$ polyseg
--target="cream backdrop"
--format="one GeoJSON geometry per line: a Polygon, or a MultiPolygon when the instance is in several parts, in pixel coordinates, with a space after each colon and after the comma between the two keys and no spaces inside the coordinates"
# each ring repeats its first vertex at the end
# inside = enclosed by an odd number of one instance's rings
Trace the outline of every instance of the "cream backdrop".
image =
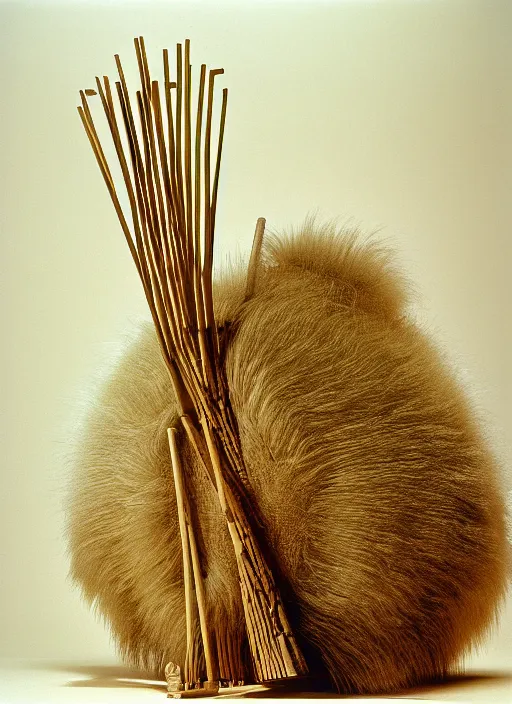
{"type": "MultiPolygon", "coordinates": [[[[154,72],[158,70],[160,50],[190,37],[193,62],[225,67],[223,82],[230,92],[218,222],[218,260],[230,253],[248,253],[257,216],[265,216],[274,229],[300,222],[309,211],[358,223],[392,242],[417,288],[416,311],[453,360],[472,389],[504,465],[510,464],[511,390],[511,169],[512,3],[487,0],[479,2],[256,2],[252,3],[84,2],[0,3],[1,44],[1,208],[3,345],[2,543],[0,547],[0,655],[15,658],[110,658],[114,652],[106,630],[91,614],[67,580],[62,501],[68,471],[65,458],[81,402],[93,386],[93,378],[117,355],[124,335],[146,311],[141,288],[112,207],[76,112],[78,90],[92,85],[94,75],[114,74],[113,53],[120,52],[133,87],[136,65],[131,38],[144,34],[154,72]]],[[[512,611],[508,606],[495,633],[478,658],[479,665],[511,655],[512,611]]]]}

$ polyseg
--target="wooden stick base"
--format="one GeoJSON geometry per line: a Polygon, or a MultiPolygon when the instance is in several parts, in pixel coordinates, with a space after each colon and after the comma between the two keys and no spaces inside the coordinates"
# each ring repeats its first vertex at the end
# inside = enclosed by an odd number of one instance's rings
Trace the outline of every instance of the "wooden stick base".
{"type": "Polygon", "coordinates": [[[192,689],[175,692],[169,692],[167,696],[170,698],[180,699],[181,698],[206,697],[213,697],[218,698],[236,696],[242,696],[245,694],[255,691],[262,691],[267,688],[262,685],[255,684],[249,685],[219,687],[218,685],[216,689],[207,689],[205,686],[198,689],[192,689]]]}

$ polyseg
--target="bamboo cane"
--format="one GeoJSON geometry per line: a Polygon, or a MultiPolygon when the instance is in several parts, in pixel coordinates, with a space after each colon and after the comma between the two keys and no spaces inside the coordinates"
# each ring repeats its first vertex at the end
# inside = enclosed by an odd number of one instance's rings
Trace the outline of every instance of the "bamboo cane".
{"type": "MultiPolygon", "coordinates": [[[[143,38],[134,41],[142,89],[135,94],[140,127],[136,126],[124,73],[118,55],[116,61],[119,77],[116,87],[126,138],[121,138],[108,77],[96,81],[96,90],[82,90],[79,113],[126,238],[146,295],[165,361],[171,377],[186,434],[215,489],[231,536],[238,568],[247,634],[258,681],[305,675],[308,669],[287,619],[279,589],[265,557],[265,546],[257,541],[255,529],[262,522],[250,500],[251,493],[223,364],[226,336],[220,336],[215,323],[212,287],[214,234],[228,90],[223,89],[213,180],[211,164],[214,78],[223,72],[222,68],[209,71],[205,118],[203,114],[207,67],[201,66],[195,131],[191,113],[192,79],[189,41],[177,46],[176,80],[171,80],[167,51],[163,51],[165,111],[161,108],[159,81],[152,82],[143,38]],[[129,218],[124,214],[87,99],[96,95],[100,97],[129,200],[129,218]]],[[[229,647],[212,648],[198,554],[177,451],[175,429],[169,435],[183,548],[187,617],[187,647],[186,680],[192,681],[191,584],[194,578],[208,682],[213,685],[222,660],[222,670],[233,676],[237,666],[229,647]]],[[[265,221],[258,219],[246,288],[246,300],[253,295],[265,221]]]]}

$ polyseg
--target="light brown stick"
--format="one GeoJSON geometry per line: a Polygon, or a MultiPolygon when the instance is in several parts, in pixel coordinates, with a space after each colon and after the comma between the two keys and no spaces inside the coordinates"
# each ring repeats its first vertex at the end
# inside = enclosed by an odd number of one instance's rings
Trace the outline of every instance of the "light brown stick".
{"type": "MultiPolygon", "coordinates": [[[[254,530],[260,521],[252,501],[236,420],[229,399],[229,390],[223,363],[225,353],[215,324],[212,285],[214,231],[228,90],[223,91],[215,170],[210,193],[210,166],[213,78],[221,69],[210,72],[203,162],[201,158],[202,118],[205,71],[202,67],[196,124],[195,155],[192,159],[190,43],[185,42],[185,61],[178,44],[176,84],[171,83],[167,56],[164,52],[165,89],[167,126],[163,124],[158,83],[151,80],[143,39],[135,40],[142,90],[137,93],[141,146],[131,109],[127,87],[120,62],[116,56],[120,80],[116,85],[130,153],[131,171],[121,142],[108,77],[97,86],[130,199],[134,236],[124,214],[86,101],[92,90],[81,94],[80,116],[116,210],[143,285],[188,438],[215,487],[235,551],[248,636],[258,679],[306,674],[307,668],[289,625],[277,585],[254,530]],[[176,115],[174,119],[171,88],[176,85],[176,115]],[[204,197],[204,223],[201,231],[201,201],[204,197]],[[204,196],[201,191],[201,165],[204,169],[204,196]]],[[[214,650],[210,647],[205,598],[191,512],[183,488],[180,499],[185,517],[184,559],[189,561],[188,590],[194,580],[208,679],[218,671],[214,650]]],[[[264,227],[262,218],[257,225],[246,290],[248,298],[254,293],[264,227]]],[[[191,681],[198,676],[199,653],[196,635],[192,635],[194,660],[187,676],[191,681]]],[[[228,660],[231,677],[235,668],[229,644],[222,644],[222,661],[228,660]]],[[[173,463],[182,477],[175,446],[173,463]]]]}
{"type": "Polygon", "coordinates": [[[168,436],[178,512],[179,526],[182,546],[185,595],[186,633],[186,657],[184,671],[185,682],[191,683],[193,666],[191,659],[193,644],[193,622],[192,618],[193,598],[192,569],[190,551],[190,541],[188,533],[185,509],[185,492],[177,442],[177,428],[168,428],[168,436]]]}
{"type": "Polygon", "coordinates": [[[265,218],[260,217],[257,221],[250,258],[249,262],[246,287],[245,296],[245,301],[247,301],[253,296],[255,288],[258,269],[260,261],[262,247],[266,221],[265,218]]]}

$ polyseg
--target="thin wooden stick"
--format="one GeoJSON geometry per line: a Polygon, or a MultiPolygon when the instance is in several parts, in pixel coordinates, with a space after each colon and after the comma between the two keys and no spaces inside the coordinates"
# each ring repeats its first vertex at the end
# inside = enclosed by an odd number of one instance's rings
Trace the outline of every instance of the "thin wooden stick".
{"type": "MultiPolygon", "coordinates": [[[[168,141],[169,161],[168,159],[171,184],[171,194],[178,194],[176,168],[176,150],[174,132],[174,122],[172,106],[171,89],[177,86],[176,82],[171,82],[170,75],[168,49],[163,49],[164,78],[164,85],[168,128],[167,133],[168,141]]],[[[175,212],[176,230],[183,227],[183,214],[180,209],[180,199],[170,196],[171,205],[175,212]]],[[[181,256],[184,257],[183,251],[181,256]]]]}
{"type": "MultiPolygon", "coordinates": [[[[177,179],[177,198],[180,204],[180,209],[182,216],[181,228],[183,233],[186,227],[185,205],[183,187],[182,146],[182,112],[183,90],[182,75],[183,71],[182,62],[182,45],[177,43],[176,63],[177,61],[176,86],[176,118],[175,123],[176,129],[175,133],[176,137],[176,148],[175,153],[176,159],[176,163],[175,167],[177,179]]],[[[188,264],[189,260],[187,246],[187,237],[182,237],[184,261],[185,269],[189,277],[188,264]]]]}
{"type": "Polygon", "coordinates": [[[245,301],[247,301],[253,296],[255,288],[258,268],[260,261],[262,247],[266,221],[265,218],[260,217],[257,221],[248,269],[245,297],[245,301]]]}
{"type": "MultiPolygon", "coordinates": [[[[170,428],[168,433],[178,508],[179,523],[182,542],[185,586],[185,594],[187,617],[187,655],[189,654],[192,643],[192,623],[191,619],[192,607],[192,591],[191,574],[193,573],[204,653],[208,682],[212,683],[216,682],[214,661],[212,655],[211,641],[207,625],[206,606],[205,594],[198,549],[194,531],[190,507],[183,480],[183,473],[179,456],[177,442],[177,428],[170,428]]],[[[192,681],[189,670],[187,669],[188,682],[192,681]]]]}
{"type": "Polygon", "coordinates": [[[140,217],[137,221],[140,219],[141,227],[135,227],[136,241],[140,260],[144,260],[144,239],[146,236],[146,221],[145,208],[141,206],[143,195],[138,176],[139,166],[142,162],[137,139],[135,125],[132,112],[130,99],[122,67],[119,56],[115,55],[120,81],[116,82],[116,86],[130,151],[132,170],[132,176],[135,186],[135,190],[137,198],[136,203],[140,217]],[[141,228],[144,236],[141,235],[141,228]]]}
{"type": "Polygon", "coordinates": [[[167,233],[163,240],[163,246],[165,258],[165,267],[167,283],[172,293],[173,306],[176,310],[176,319],[182,323],[179,327],[182,344],[186,346],[186,339],[182,333],[187,324],[183,302],[184,298],[183,275],[181,268],[181,259],[176,250],[176,241],[171,232],[177,229],[176,213],[172,205],[172,188],[167,167],[167,152],[165,143],[158,82],[152,81],[152,103],[154,110],[160,161],[166,195],[166,201],[167,233]]]}
{"type": "Polygon", "coordinates": [[[214,663],[210,635],[207,623],[207,614],[205,594],[198,551],[190,516],[187,523],[188,535],[192,558],[192,562],[196,591],[196,595],[199,614],[202,640],[207,674],[207,681],[213,684],[217,682],[215,674],[216,668],[214,663]]]}
{"type": "Polygon", "coordinates": [[[212,192],[211,209],[211,219],[210,230],[213,236],[215,225],[219,180],[223,141],[227,107],[228,89],[224,87],[222,95],[222,103],[220,120],[217,155],[215,172],[212,192]]]}
{"type": "Polygon", "coordinates": [[[227,651],[228,670],[229,676],[228,678],[230,682],[238,681],[238,674],[234,655],[235,651],[232,636],[231,638],[227,637],[225,641],[225,647],[227,651]]]}
{"type": "Polygon", "coordinates": [[[201,225],[201,136],[206,66],[202,64],[201,68],[196,125],[195,158],[195,191],[194,250],[194,288],[197,316],[197,322],[203,374],[203,379],[205,386],[213,388],[214,383],[210,357],[208,353],[206,330],[206,321],[204,305],[204,298],[202,280],[201,225]]]}
{"type": "Polygon", "coordinates": [[[193,623],[192,619],[193,599],[192,570],[190,551],[190,543],[187,526],[187,521],[185,511],[185,492],[177,442],[177,428],[168,428],[168,435],[172,464],[174,482],[178,512],[179,526],[182,546],[185,595],[186,629],[186,657],[184,671],[185,682],[190,683],[192,679],[192,671],[193,623]]]}
{"type": "Polygon", "coordinates": [[[130,231],[120,204],[112,179],[110,172],[106,166],[103,152],[99,146],[99,142],[96,141],[95,131],[87,118],[85,111],[82,107],[78,107],[78,111],[81,118],[85,130],[96,158],[99,167],[110,195],[124,233],[135,263],[137,264],[138,256],[133,244],[130,231]]]}
{"type": "Polygon", "coordinates": [[[213,112],[213,94],[215,76],[224,74],[224,69],[215,69],[210,71],[209,78],[207,113],[204,158],[205,177],[204,181],[205,195],[205,253],[203,275],[203,283],[206,319],[212,340],[212,351],[217,364],[220,351],[220,346],[214,311],[212,285],[213,263],[214,233],[220,165],[227,104],[227,89],[223,94],[223,99],[221,115],[216,167],[212,194],[210,194],[211,131],[213,112]]]}
{"type": "Polygon", "coordinates": [[[185,159],[184,163],[185,173],[185,191],[186,237],[189,266],[189,272],[193,273],[194,262],[193,220],[192,166],[191,127],[191,76],[190,53],[190,42],[187,38],[185,42],[184,83],[185,102],[184,107],[184,136],[185,140],[184,145],[185,159]]]}

